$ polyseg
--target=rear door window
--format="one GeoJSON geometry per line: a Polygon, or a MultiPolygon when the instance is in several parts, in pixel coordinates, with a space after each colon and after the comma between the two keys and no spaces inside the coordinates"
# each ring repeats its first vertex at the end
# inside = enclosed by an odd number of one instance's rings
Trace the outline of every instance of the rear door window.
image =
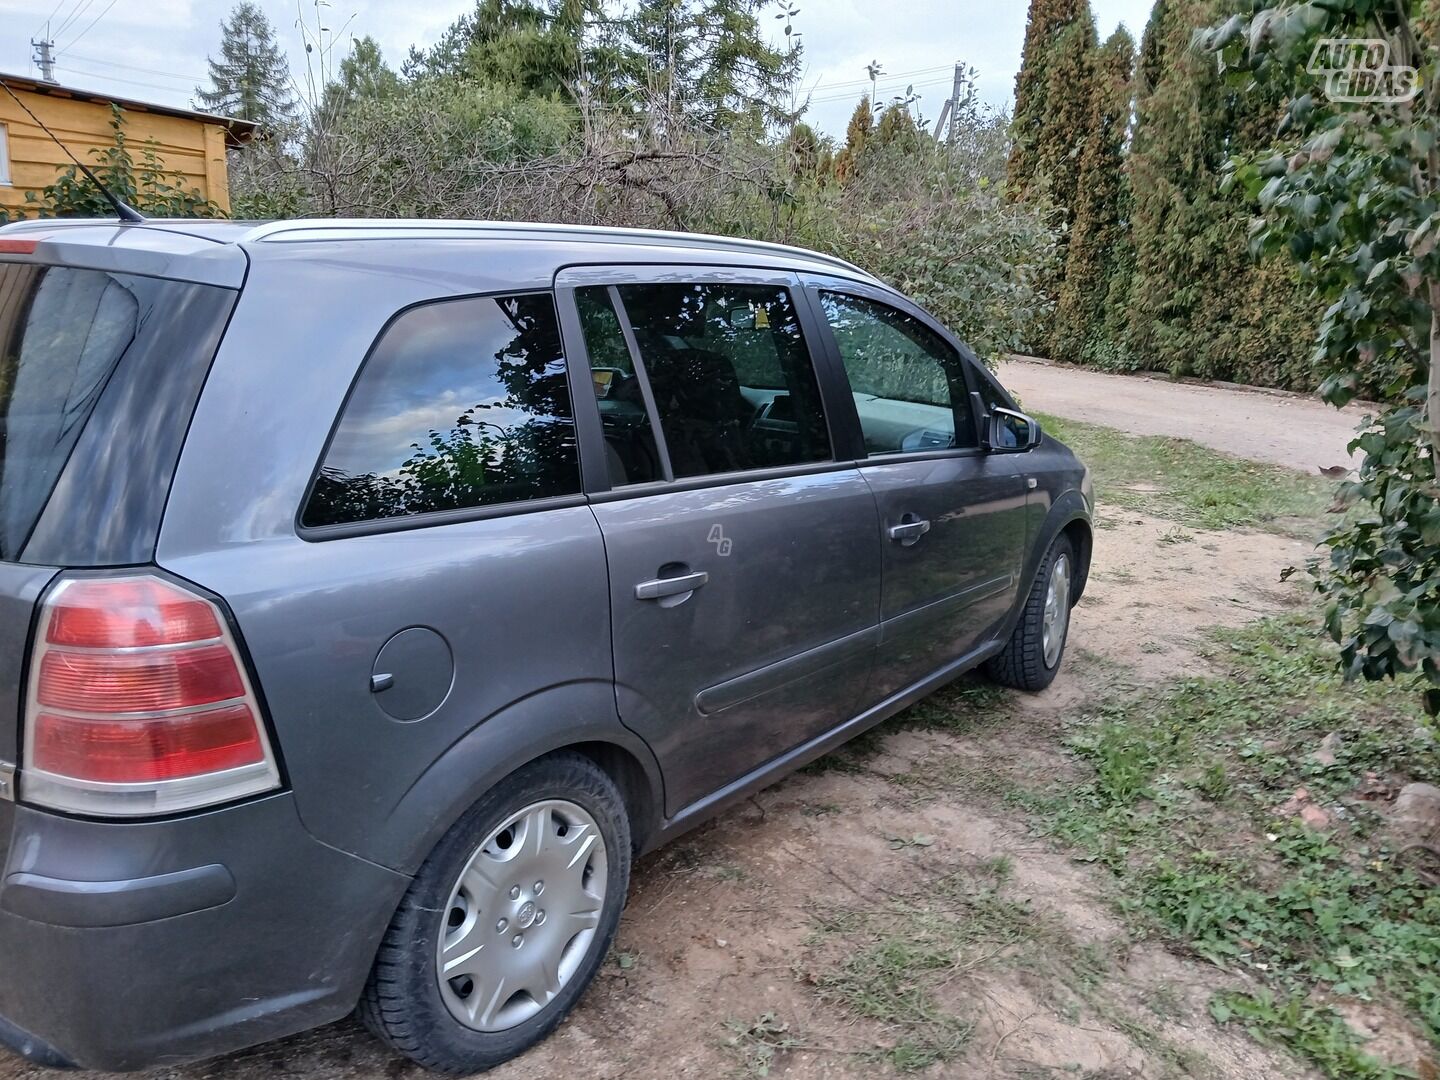
{"type": "Polygon", "coordinates": [[[822,290],[821,303],[853,392],[868,454],[892,454],[976,446],[977,440],[969,403],[964,359],[938,334],[915,317],[880,302],[853,295],[822,290]]]}
{"type": "Polygon", "coordinates": [[[391,519],[578,494],[581,488],[572,410],[554,305],[549,293],[439,301],[411,309],[397,318],[376,344],[344,408],[301,520],[312,527],[391,519]]]}
{"type": "Polygon", "coordinates": [[[789,290],[771,285],[719,283],[671,284],[626,284],[616,289],[635,335],[643,371],[649,382],[674,477],[681,478],[829,461],[833,459],[818,383],[789,290]]]}

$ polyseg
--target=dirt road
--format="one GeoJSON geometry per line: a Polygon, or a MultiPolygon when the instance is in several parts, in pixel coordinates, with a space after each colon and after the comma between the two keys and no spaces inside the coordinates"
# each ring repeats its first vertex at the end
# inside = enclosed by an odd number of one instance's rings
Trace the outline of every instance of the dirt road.
{"type": "Polygon", "coordinates": [[[1315,399],[1169,381],[1017,360],[1002,365],[997,373],[1003,384],[1029,409],[1142,435],[1161,435],[1187,439],[1240,457],[1282,465],[1308,472],[1349,463],[1348,445],[1367,408],[1356,403],[1340,411],[1315,399]]]}

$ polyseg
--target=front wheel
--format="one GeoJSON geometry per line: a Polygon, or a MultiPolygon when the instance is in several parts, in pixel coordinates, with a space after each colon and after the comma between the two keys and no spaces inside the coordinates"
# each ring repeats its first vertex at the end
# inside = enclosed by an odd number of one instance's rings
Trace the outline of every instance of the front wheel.
{"type": "Polygon", "coordinates": [[[1072,589],[1075,573],[1075,557],[1072,542],[1062,535],[1053,544],[1037,574],[1019,620],[1003,650],[986,663],[985,672],[994,681],[1005,686],[1028,691],[1042,691],[1052,683],[1061,666],[1067,641],[1072,604],[1072,589]]]}
{"type": "Polygon", "coordinates": [[[488,793],[442,838],[417,875],[388,929],[360,1006],[361,1019],[386,1043],[427,1068],[457,1074],[484,1071],[516,1056],[549,1034],[573,1007],[596,972],[615,934],[628,885],[631,840],[623,801],[607,773],[579,754],[558,754],[527,765],[488,793]]]}

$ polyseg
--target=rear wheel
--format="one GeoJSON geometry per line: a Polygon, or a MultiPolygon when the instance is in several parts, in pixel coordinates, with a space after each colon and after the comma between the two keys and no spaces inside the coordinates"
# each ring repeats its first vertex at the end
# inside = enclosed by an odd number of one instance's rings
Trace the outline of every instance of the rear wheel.
{"type": "Polygon", "coordinates": [[[1060,668],[1068,638],[1075,571],[1075,557],[1072,542],[1063,536],[1055,541],[1037,573],[1020,619],[1002,651],[986,663],[985,672],[992,680],[1005,686],[1028,691],[1041,691],[1051,684],[1060,668]]]}
{"type": "Polygon", "coordinates": [[[382,1040],[427,1068],[454,1073],[480,1072],[516,1056],[551,1032],[574,1005],[594,975],[616,931],[628,884],[631,836],[623,802],[611,779],[587,757],[562,753],[528,765],[490,791],[442,838],[415,878],[387,932],[360,1007],[362,1019],[382,1040]]]}

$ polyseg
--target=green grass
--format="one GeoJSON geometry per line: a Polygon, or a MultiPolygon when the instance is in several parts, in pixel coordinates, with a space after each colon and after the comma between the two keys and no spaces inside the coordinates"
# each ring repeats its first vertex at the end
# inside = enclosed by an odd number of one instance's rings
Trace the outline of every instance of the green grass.
{"type": "MultiPolygon", "coordinates": [[[[1281,467],[1236,458],[1186,440],[1128,435],[1109,428],[1043,415],[1038,417],[1044,429],[1072,448],[1093,471],[1101,515],[1108,509],[1123,508],[1170,519],[1189,527],[1215,529],[1238,526],[1259,526],[1309,534],[1333,497],[1334,482],[1281,467]]],[[[1167,542],[1182,543],[1191,538],[1176,530],[1167,542]]]]}
{"type": "Polygon", "coordinates": [[[1094,772],[1070,791],[1016,796],[1083,859],[1102,863],[1114,873],[1129,915],[1173,944],[1228,969],[1245,971],[1264,988],[1258,995],[1228,995],[1211,1004],[1218,1020],[1242,1023],[1257,1035],[1287,1045],[1336,1078],[1399,1076],[1366,1057],[1363,1045],[1325,1001],[1378,1001],[1440,1044],[1440,893],[1419,880],[1400,853],[1387,849],[1380,817],[1358,791],[1440,775],[1440,750],[1412,685],[1346,686],[1336,676],[1333,650],[1303,617],[1265,621],[1215,636],[1215,657],[1225,673],[1101,704],[1073,728],[1068,745],[1094,772]],[[1302,786],[1331,817],[1333,828],[1316,832],[1275,811],[1302,786]],[[1339,736],[1334,761],[1313,756],[1326,735],[1339,736]]]}

